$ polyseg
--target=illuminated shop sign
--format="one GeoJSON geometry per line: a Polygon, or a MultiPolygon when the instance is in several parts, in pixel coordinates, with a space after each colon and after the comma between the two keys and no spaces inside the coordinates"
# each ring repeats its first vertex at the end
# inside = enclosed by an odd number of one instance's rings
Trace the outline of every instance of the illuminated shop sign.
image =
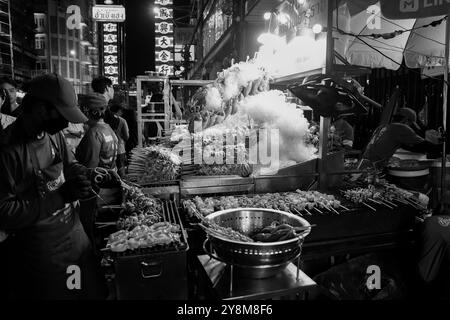
{"type": "Polygon", "coordinates": [[[173,0],[155,0],[155,6],[154,10],[155,16],[155,44],[156,48],[155,55],[155,70],[159,73],[165,75],[174,74],[174,36],[173,13],[173,0]]]}
{"type": "Polygon", "coordinates": [[[95,5],[92,9],[92,13],[93,19],[97,21],[112,22],[121,22],[125,21],[125,7],[118,5],[95,5]]]}
{"type": "Polygon", "coordinates": [[[116,23],[104,23],[102,27],[103,29],[103,39],[104,49],[103,64],[104,74],[115,84],[119,84],[119,68],[118,45],[118,27],[116,23]]]}
{"type": "Polygon", "coordinates": [[[155,23],[155,31],[156,33],[167,34],[173,34],[173,23],[163,22],[159,22],[161,23],[155,23]]]}
{"type": "Polygon", "coordinates": [[[164,49],[171,47],[173,47],[174,43],[174,38],[172,37],[167,36],[163,36],[161,37],[156,37],[155,40],[155,45],[164,49]]]}

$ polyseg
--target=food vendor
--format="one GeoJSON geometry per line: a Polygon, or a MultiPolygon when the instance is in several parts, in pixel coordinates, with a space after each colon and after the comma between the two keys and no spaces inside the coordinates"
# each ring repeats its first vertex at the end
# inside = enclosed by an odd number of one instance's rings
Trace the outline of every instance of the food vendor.
{"type": "MultiPolygon", "coordinates": [[[[105,112],[107,108],[107,101],[103,95],[98,93],[94,93],[87,96],[86,102],[89,112],[89,128],[80,143],[76,150],[76,159],[83,165],[89,168],[94,168],[98,167],[110,170],[116,170],[116,163],[118,148],[118,139],[114,131],[104,120],[105,112]]],[[[94,243],[94,225],[97,212],[97,199],[94,197],[91,199],[81,202],[81,211],[85,213],[81,218],[83,226],[90,240],[94,243]]],[[[103,199],[102,193],[104,190],[96,189],[95,192],[100,193],[100,197],[103,199]]]]}
{"type": "Polygon", "coordinates": [[[334,133],[339,137],[343,147],[348,150],[353,148],[354,136],[354,129],[346,119],[346,115],[344,113],[343,115],[339,115],[334,122],[333,121],[332,127],[334,127],[334,133]]]}
{"type": "Polygon", "coordinates": [[[402,108],[394,115],[392,123],[378,127],[375,131],[366,149],[358,166],[359,171],[369,167],[373,167],[380,169],[386,166],[389,160],[399,147],[410,151],[436,154],[441,151],[441,145],[438,140],[432,142],[423,138],[416,134],[412,128],[416,126],[416,114],[412,109],[406,108],[402,108]]]}
{"type": "Polygon", "coordinates": [[[22,104],[23,112],[14,123],[7,128],[8,134],[2,138],[2,149],[0,154],[0,229],[9,234],[7,256],[2,258],[2,263],[7,263],[8,277],[8,297],[14,299],[60,299],[101,298],[105,296],[103,281],[87,237],[80,223],[77,201],[91,195],[91,181],[87,178],[89,170],[76,162],[68,149],[61,130],[68,126],[68,122],[81,123],[87,120],[77,106],[77,99],[74,89],[68,81],[56,74],[48,74],[33,79],[29,84],[22,104]],[[83,273],[80,290],[72,290],[67,286],[68,276],[68,267],[77,265],[83,273]]]}

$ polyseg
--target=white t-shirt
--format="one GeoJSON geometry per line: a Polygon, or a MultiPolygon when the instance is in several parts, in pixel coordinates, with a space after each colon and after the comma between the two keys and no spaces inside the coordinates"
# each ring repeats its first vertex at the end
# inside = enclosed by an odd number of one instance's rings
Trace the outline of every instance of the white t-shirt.
{"type": "Polygon", "coordinates": [[[0,113],[1,130],[2,129],[4,129],[14,122],[15,122],[16,118],[2,113],[0,113]]]}

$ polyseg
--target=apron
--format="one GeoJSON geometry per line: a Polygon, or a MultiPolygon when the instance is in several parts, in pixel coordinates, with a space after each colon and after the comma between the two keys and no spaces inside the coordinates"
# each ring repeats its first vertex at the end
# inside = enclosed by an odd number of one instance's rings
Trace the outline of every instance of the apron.
{"type": "MultiPolygon", "coordinates": [[[[39,221],[33,226],[20,231],[14,235],[13,253],[16,257],[14,267],[16,283],[12,283],[14,287],[12,298],[19,298],[23,297],[35,299],[71,299],[94,298],[102,299],[104,292],[99,265],[95,258],[87,237],[80,222],[77,203],[71,203],[51,215],[39,221]],[[72,273],[68,274],[68,266],[79,266],[81,285],[81,290],[68,288],[67,280],[72,273]]],[[[54,137],[50,137],[52,154],[54,159],[52,164],[46,168],[39,168],[36,152],[31,144],[27,144],[27,151],[32,162],[34,183],[27,190],[28,196],[32,195],[42,197],[48,192],[56,190],[64,183],[63,162],[59,153],[54,137]]]]}

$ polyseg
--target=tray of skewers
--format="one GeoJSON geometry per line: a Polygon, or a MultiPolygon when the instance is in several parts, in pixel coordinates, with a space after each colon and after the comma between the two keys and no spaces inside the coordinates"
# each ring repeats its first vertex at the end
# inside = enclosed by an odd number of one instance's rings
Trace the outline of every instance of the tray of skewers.
{"type": "Polygon", "coordinates": [[[341,190],[342,195],[347,199],[355,204],[363,205],[373,211],[377,211],[376,207],[382,206],[393,210],[400,205],[410,206],[418,210],[427,210],[426,206],[418,200],[413,193],[392,184],[383,183],[385,184],[370,185],[366,187],[362,187],[345,190],[341,190]]]}
{"type": "Polygon", "coordinates": [[[114,253],[121,253],[128,252],[133,254],[146,252],[150,249],[157,249],[173,247],[178,247],[186,242],[183,238],[183,232],[180,219],[173,214],[164,213],[164,207],[162,202],[158,199],[143,193],[141,189],[136,187],[130,187],[125,190],[125,201],[122,207],[119,219],[114,223],[118,231],[111,234],[107,239],[106,247],[102,250],[114,253]]]}
{"type": "Polygon", "coordinates": [[[308,191],[296,190],[296,192],[274,193],[258,194],[250,196],[246,195],[238,196],[232,196],[212,197],[202,198],[198,196],[188,200],[183,200],[183,205],[189,217],[194,217],[195,215],[192,209],[194,208],[204,216],[211,214],[217,211],[240,208],[260,208],[278,210],[292,213],[301,216],[310,216],[314,214],[329,214],[338,215],[343,211],[350,211],[350,209],[342,205],[341,201],[332,195],[325,194],[315,191],[308,191]]]}

